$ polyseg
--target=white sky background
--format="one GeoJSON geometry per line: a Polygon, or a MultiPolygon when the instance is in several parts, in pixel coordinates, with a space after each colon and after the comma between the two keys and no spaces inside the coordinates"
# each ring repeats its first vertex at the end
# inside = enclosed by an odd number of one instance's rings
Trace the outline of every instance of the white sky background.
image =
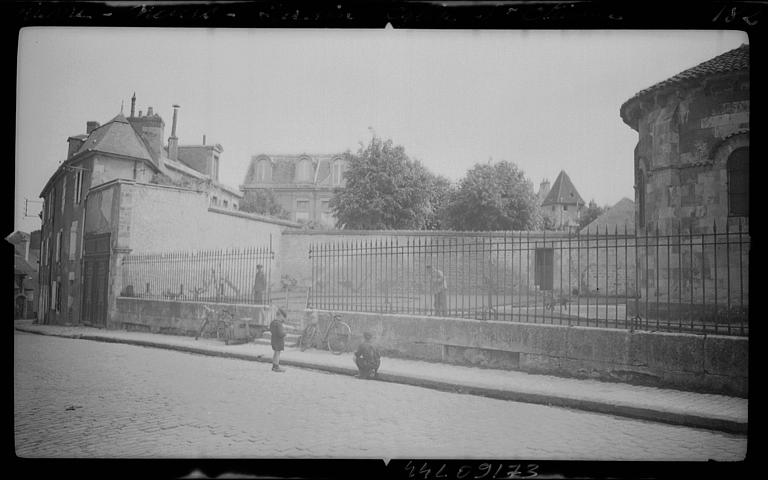
{"type": "Polygon", "coordinates": [[[742,31],[491,31],[138,29],[130,28],[29,28],[21,31],[18,61],[15,229],[29,231],[39,228],[39,218],[24,218],[24,198],[34,201],[67,152],[67,137],[85,132],[88,119],[104,124],[120,112],[121,100],[127,117],[132,93],[136,91],[138,112],[150,106],[165,119],[165,142],[171,131],[172,103],[180,104],[177,132],[180,144],[212,143],[222,143],[221,181],[233,186],[242,184],[251,156],[261,153],[333,153],[353,150],[370,139],[369,125],[379,136],[404,146],[409,157],[421,160],[431,170],[456,182],[474,163],[508,159],[522,168],[537,190],[543,177],[553,181],[561,169],[568,173],[582,197],[606,206],[633,195],[633,152],[638,136],[618,116],[621,104],[642,89],[749,41],[742,31]]]}

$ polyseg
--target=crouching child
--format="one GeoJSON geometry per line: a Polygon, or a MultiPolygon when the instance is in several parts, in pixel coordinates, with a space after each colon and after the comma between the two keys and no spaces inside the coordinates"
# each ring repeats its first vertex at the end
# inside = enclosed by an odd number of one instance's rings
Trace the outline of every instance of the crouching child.
{"type": "Polygon", "coordinates": [[[372,335],[369,331],[363,334],[364,338],[364,342],[360,344],[354,355],[355,362],[359,370],[359,378],[367,379],[376,377],[380,364],[380,355],[378,349],[371,343],[372,335]]]}

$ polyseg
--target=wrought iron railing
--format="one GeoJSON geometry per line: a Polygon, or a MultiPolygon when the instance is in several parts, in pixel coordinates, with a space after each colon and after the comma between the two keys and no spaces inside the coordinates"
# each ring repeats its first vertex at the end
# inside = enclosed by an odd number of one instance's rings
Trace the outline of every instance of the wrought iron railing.
{"type": "Polygon", "coordinates": [[[174,300],[218,302],[231,303],[266,304],[270,302],[270,287],[271,265],[274,254],[269,246],[256,246],[240,249],[225,249],[129,254],[122,261],[123,286],[121,295],[133,297],[174,300]],[[255,288],[259,264],[264,278],[263,289],[255,288]]]}
{"type": "Polygon", "coordinates": [[[311,245],[309,254],[312,271],[312,287],[309,303],[314,308],[335,310],[444,316],[485,320],[499,320],[567,325],[738,335],[748,335],[748,274],[750,233],[739,223],[737,227],[714,228],[706,233],[679,232],[638,235],[614,226],[585,234],[544,232],[441,233],[321,243],[311,245]],[[440,308],[439,279],[441,275],[445,282],[444,307],[440,308]]]}

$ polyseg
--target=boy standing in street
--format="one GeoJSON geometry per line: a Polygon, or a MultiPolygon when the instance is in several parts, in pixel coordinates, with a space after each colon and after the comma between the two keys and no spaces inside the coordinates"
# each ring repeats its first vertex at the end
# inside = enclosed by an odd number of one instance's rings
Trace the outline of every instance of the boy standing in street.
{"type": "Polygon", "coordinates": [[[375,378],[380,365],[380,355],[377,349],[371,344],[372,334],[369,332],[364,332],[364,341],[358,348],[354,355],[355,362],[359,370],[359,378],[367,379],[373,377],[375,378]]]}
{"type": "Polygon", "coordinates": [[[274,351],[272,363],[272,371],[279,372],[285,372],[280,366],[279,363],[280,352],[284,350],[284,339],[286,335],[285,329],[283,324],[286,318],[286,312],[278,307],[274,320],[270,323],[271,345],[274,351]]]}

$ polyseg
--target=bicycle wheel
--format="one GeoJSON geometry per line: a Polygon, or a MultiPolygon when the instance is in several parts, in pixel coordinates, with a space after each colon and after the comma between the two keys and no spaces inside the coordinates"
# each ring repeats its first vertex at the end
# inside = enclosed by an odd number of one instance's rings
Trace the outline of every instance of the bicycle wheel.
{"type": "Polygon", "coordinates": [[[317,326],[313,324],[306,327],[299,340],[299,346],[301,351],[305,351],[307,348],[311,347],[315,336],[317,332],[317,326]]]}
{"type": "Polygon", "coordinates": [[[348,324],[340,321],[337,321],[331,328],[328,334],[327,344],[330,351],[335,354],[340,354],[346,351],[351,335],[351,329],[348,324]]]}

